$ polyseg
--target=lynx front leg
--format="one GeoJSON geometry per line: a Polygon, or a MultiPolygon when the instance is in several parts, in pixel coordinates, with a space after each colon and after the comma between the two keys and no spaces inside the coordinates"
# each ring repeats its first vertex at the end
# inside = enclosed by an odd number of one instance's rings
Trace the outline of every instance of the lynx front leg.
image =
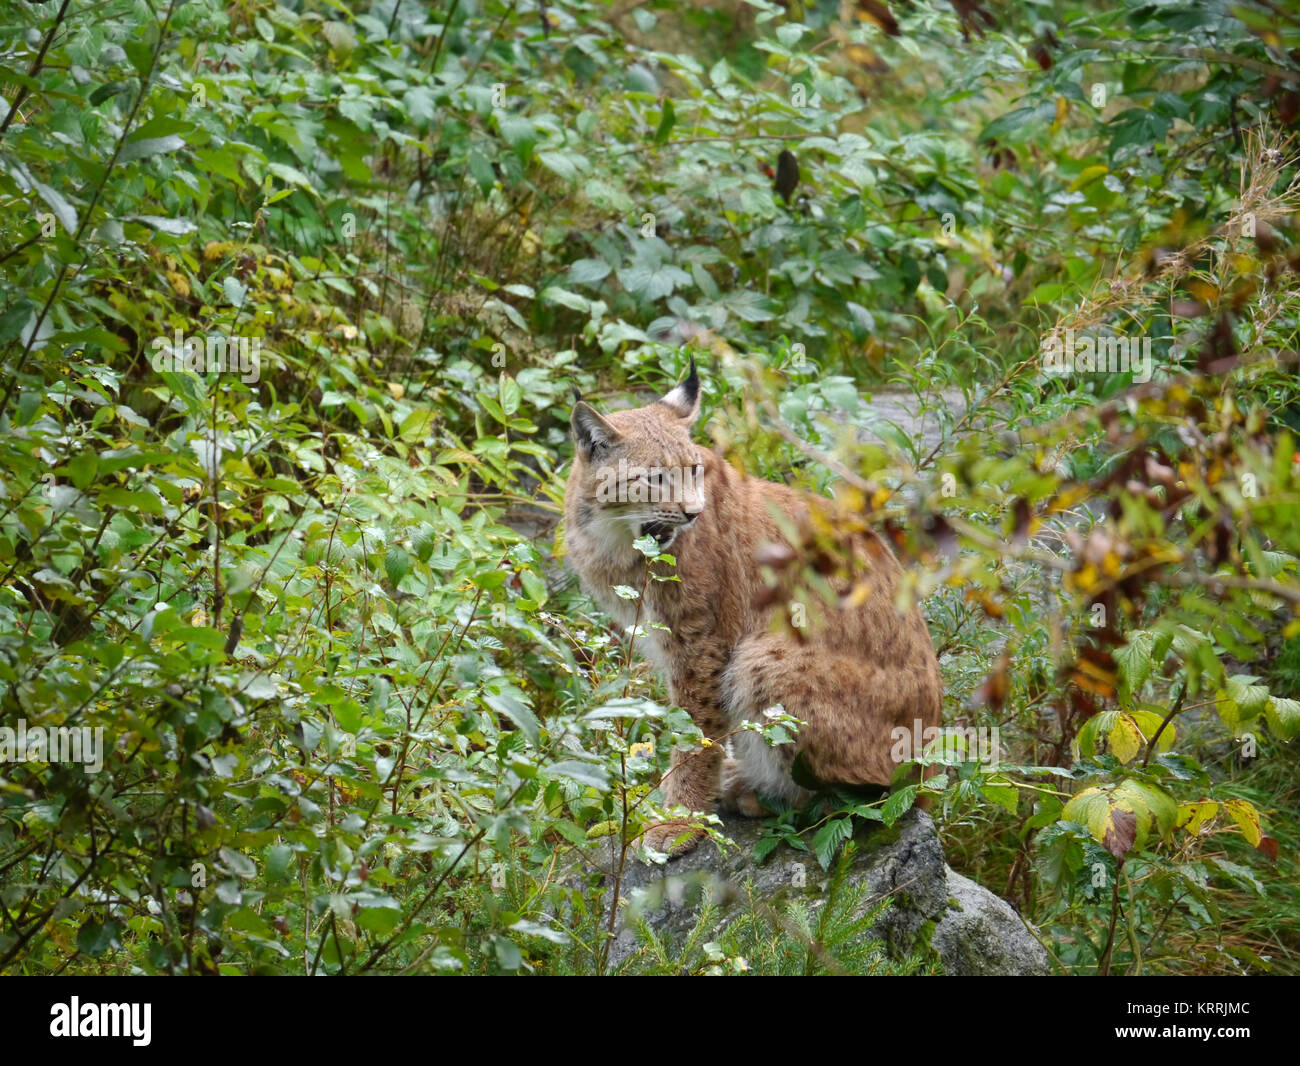
{"type": "MultiPolygon", "coordinates": [[[[660,789],[664,796],[666,807],[680,806],[695,812],[711,812],[718,795],[723,753],[720,743],[715,742],[711,746],[687,752],[674,751],[671,769],[660,782],[660,789]]],[[[705,835],[702,829],[694,828],[691,821],[683,819],[655,824],[642,835],[641,842],[669,855],[680,855],[692,849],[705,835]]]]}
{"type": "MultiPolygon", "coordinates": [[[[660,788],[667,806],[680,806],[694,812],[711,812],[719,795],[724,755],[723,743],[726,727],[716,696],[716,677],[721,673],[717,669],[703,683],[694,679],[672,685],[674,697],[688,712],[708,742],[704,747],[688,751],[673,751],[671,768],[661,781],[660,788]]],[[[689,821],[671,821],[652,826],[641,839],[656,850],[675,855],[691,850],[704,836],[703,830],[691,828],[689,821]]]]}
{"type": "Polygon", "coordinates": [[[724,753],[720,739],[711,739],[707,747],[686,752],[674,751],[670,770],[661,781],[661,789],[668,805],[679,805],[694,811],[711,811],[719,794],[724,753]]]}
{"type": "Polygon", "coordinates": [[[767,813],[753,788],[748,781],[742,764],[737,758],[727,758],[724,762],[722,791],[720,799],[723,806],[746,817],[760,817],[767,813]]]}

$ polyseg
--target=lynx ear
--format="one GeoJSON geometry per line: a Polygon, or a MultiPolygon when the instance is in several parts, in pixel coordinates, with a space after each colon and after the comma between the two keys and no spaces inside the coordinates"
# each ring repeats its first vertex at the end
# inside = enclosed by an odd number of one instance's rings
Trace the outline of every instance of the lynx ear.
{"type": "Polygon", "coordinates": [[[693,354],[690,358],[689,372],[687,378],[672,389],[658,401],[666,406],[681,419],[693,422],[698,415],[700,402],[700,384],[693,354]]]}
{"type": "Polygon", "coordinates": [[[620,438],[617,430],[587,403],[580,401],[574,405],[571,417],[571,426],[575,442],[581,457],[586,461],[608,449],[620,438]]]}

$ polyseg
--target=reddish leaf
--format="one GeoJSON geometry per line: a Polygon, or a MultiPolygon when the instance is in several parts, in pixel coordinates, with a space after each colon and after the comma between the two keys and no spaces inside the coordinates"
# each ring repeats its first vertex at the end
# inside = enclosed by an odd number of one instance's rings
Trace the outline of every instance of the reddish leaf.
{"type": "Polygon", "coordinates": [[[1105,832],[1103,845],[1121,864],[1136,840],[1137,818],[1133,812],[1116,807],[1111,814],[1110,823],[1105,832]]]}

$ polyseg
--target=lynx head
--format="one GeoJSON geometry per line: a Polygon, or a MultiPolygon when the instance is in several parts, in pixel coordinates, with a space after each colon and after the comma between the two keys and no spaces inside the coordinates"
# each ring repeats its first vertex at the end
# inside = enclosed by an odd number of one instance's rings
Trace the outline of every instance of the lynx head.
{"type": "Polygon", "coordinates": [[[701,515],[706,503],[703,484],[704,452],[691,440],[691,428],[698,415],[700,402],[699,380],[693,356],[687,378],[657,401],[640,408],[617,411],[604,416],[579,399],[570,417],[576,454],[566,493],[573,516],[592,534],[613,545],[629,547],[633,540],[651,534],[664,550],[701,515]]]}

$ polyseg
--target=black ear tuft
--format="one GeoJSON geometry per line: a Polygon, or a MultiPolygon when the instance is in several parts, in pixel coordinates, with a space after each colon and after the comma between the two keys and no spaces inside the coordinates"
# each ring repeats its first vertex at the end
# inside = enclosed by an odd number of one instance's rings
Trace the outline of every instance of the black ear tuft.
{"type": "Polygon", "coordinates": [[[693,421],[698,414],[700,393],[700,382],[693,353],[690,357],[688,376],[684,380],[662,397],[659,402],[669,407],[678,417],[693,421]]]}
{"type": "Polygon", "coordinates": [[[575,402],[581,402],[582,398],[580,391],[575,384],[571,388],[573,396],[575,402]]]}

